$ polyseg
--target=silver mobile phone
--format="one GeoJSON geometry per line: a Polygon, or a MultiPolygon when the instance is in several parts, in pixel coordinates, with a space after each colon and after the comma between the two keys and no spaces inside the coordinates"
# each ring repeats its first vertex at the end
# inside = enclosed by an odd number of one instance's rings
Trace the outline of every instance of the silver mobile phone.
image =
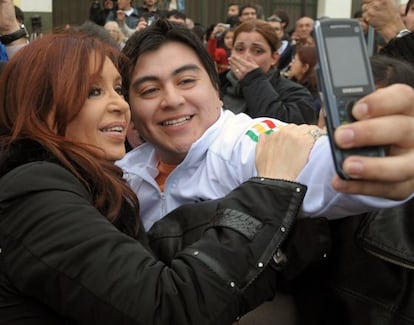
{"type": "Polygon", "coordinates": [[[345,158],[351,155],[377,156],[385,156],[384,148],[377,146],[342,150],[334,142],[333,135],[336,128],[341,125],[356,121],[351,111],[355,103],[361,98],[375,90],[373,78],[365,41],[359,22],[353,19],[324,19],[315,22],[314,31],[314,37],[316,42],[318,62],[316,68],[318,85],[321,96],[328,134],[336,170],[339,176],[344,179],[351,178],[343,170],[342,166],[345,158]]]}

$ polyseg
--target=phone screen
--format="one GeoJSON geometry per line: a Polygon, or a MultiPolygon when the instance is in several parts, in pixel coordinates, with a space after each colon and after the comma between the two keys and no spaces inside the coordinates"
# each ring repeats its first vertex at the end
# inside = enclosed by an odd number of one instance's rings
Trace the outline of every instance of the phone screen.
{"type": "Polygon", "coordinates": [[[345,87],[364,86],[369,85],[368,74],[362,53],[363,49],[358,36],[349,36],[345,37],[327,37],[325,38],[328,61],[331,70],[330,73],[334,87],[345,87]]]}

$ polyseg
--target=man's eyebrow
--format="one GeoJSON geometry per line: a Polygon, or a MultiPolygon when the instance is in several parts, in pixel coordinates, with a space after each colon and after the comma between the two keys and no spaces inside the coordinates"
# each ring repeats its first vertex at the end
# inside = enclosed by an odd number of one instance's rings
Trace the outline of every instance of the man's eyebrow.
{"type": "MultiPolygon", "coordinates": [[[[135,79],[131,85],[132,88],[136,88],[140,86],[142,84],[148,81],[156,81],[160,80],[160,78],[154,75],[148,75],[135,79]]],[[[196,71],[201,71],[201,69],[198,65],[194,64],[188,64],[178,68],[172,72],[171,76],[175,76],[183,72],[191,70],[196,71]]]]}

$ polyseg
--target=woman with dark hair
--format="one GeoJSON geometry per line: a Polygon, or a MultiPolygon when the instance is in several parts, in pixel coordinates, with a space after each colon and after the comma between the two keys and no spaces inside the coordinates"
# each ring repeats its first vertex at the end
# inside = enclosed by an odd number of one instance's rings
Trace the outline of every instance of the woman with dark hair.
{"type": "Polygon", "coordinates": [[[312,95],[314,102],[314,107],[317,114],[319,114],[319,112],[321,105],[319,94],[317,86],[317,82],[315,68],[317,62],[316,51],[316,47],[308,45],[300,45],[302,46],[297,46],[295,55],[293,59],[290,64],[288,72],[288,78],[302,85],[308,89],[312,95]]]}
{"type": "MultiPolygon", "coordinates": [[[[116,48],[93,37],[69,29],[67,33],[46,35],[23,48],[7,64],[0,80],[0,324],[231,324],[236,318],[272,296],[275,292],[278,275],[273,255],[285,240],[297,215],[306,190],[304,186],[295,182],[272,179],[295,177],[307,160],[307,153],[300,160],[294,150],[295,164],[287,157],[281,157],[276,171],[274,158],[262,149],[269,146],[269,136],[258,148],[259,161],[270,163],[257,165],[262,177],[252,178],[210,208],[200,239],[174,255],[167,265],[157,259],[149,247],[138,213],[139,207],[137,198],[122,178],[122,171],[112,163],[125,154],[124,142],[130,118],[130,109],[123,96],[121,74],[117,71],[121,65],[128,71],[129,62],[116,48]],[[21,80],[37,80],[29,88],[21,80]],[[287,166],[284,173],[280,169],[280,164],[287,166]]],[[[280,145],[295,148],[291,144],[307,142],[309,151],[313,143],[312,137],[305,133],[281,139],[280,145]]],[[[198,216],[203,210],[183,207],[176,213],[180,216],[198,216]]]]}

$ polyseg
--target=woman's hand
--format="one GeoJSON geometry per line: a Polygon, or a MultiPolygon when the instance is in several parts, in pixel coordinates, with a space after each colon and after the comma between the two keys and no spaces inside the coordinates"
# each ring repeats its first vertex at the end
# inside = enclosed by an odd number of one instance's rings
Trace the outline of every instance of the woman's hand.
{"type": "Polygon", "coordinates": [[[338,191],[346,193],[371,195],[380,196],[392,199],[405,199],[414,192],[414,89],[408,86],[396,84],[376,91],[360,100],[351,112],[358,121],[347,125],[340,126],[335,132],[335,141],[341,148],[354,148],[363,146],[380,145],[387,146],[387,156],[379,158],[355,156],[350,156],[344,161],[343,168],[346,173],[356,180],[345,181],[336,176],[332,183],[334,188],[338,191]]]}
{"type": "Polygon", "coordinates": [[[258,68],[259,67],[257,63],[252,60],[247,60],[239,56],[232,54],[229,58],[228,60],[230,68],[235,76],[239,80],[243,79],[248,73],[258,68]]]}
{"type": "Polygon", "coordinates": [[[310,152],[315,142],[323,134],[323,130],[314,125],[301,125],[289,124],[280,128],[280,130],[269,135],[261,135],[256,150],[256,168],[259,176],[268,178],[289,180],[294,181],[308,160],[310,152]]]}

